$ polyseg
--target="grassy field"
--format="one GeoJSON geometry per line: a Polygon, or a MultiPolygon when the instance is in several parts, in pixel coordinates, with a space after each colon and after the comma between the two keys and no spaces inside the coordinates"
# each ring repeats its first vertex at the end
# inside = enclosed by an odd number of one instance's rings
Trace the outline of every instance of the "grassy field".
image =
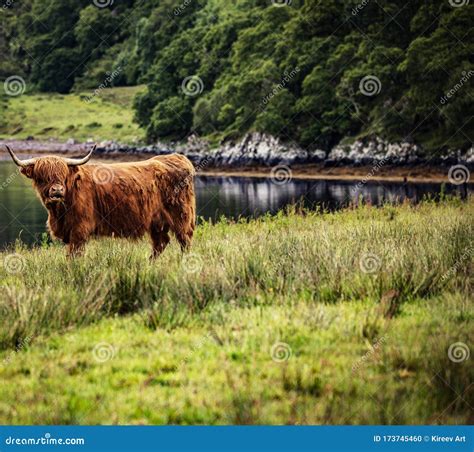
{"type": "Polygon", "coordinates": [[[155,262],[149,262],[149,243],[106,240],[89,243],[85,256],[68,262],[62,245],[49,245],[31,250],[19,246],[0,255],[3,264],[0,268],[0,423],[24,423],[239,424],[465,424],[473,421],[474,370],[468,355],[474,339],[472,293],[474,202],[451,201],[438,204],[427,202],[417,206],[373,208],[368,206],[336,213],[289,212],[252,221],[207,223],[198,228],[192,251],[183,257],[175,243],[155,262]]]}
{"type": "Polygon", "coordinates": [[[107,88],[99,91],[95,97],[92,92],[77,93],[65,95],[57,94],[26,94],[8,99],[8,107],[3,121],[5,125],[0,129],[0,138],[23,139],[32,136],[39,140],[52,138],[64,141],[71,138],[81,141],[91,139],[95,141],[112,140],[128,143],[144,140],[144,132],[133,120],[132,102],[137,92],[143,89],[143,86],[133,87],[107,88]]]}

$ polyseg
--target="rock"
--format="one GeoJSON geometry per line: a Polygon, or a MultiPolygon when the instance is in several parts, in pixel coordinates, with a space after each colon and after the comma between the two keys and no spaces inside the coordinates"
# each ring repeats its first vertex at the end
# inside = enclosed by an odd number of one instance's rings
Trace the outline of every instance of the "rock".
{"type": "Polygon", "coordinates": [[[465,156],[465,159],[466,163],[474,165],[474,149],[472,146],[467,152],[465,156]]]}
{"type": "Polygon", "coordinates": [[[303,163],[308,161],[309,156],[307,151],[292,143],[283,143],[279,139],[266,134],[252,133],[244,136],[243,139],[237,142],[228,142],[224,143],[220,146],[212,157],[216,165],[221,166],[233,166],[237,167],[244,166],[274,166],[278,164],[288,164],[303,163]]]}
{"type": "Polygon", "coordinates": [[[327,154],[325,151],[321,150],[317,150],[313,152],[312,152],[309,157],[313,162],[321,162],[327,159],[327,154]]]}
{"type": "MultiPolygon", "coordinates": [[[[177,152],[185,155],[200,169],[207,167],[233,167],[290,165],[313,163],[319,163],[326,167],[340,166],[381,165],[388,164],[396,166],[428,163],[434,166],[450,166],[461,163],[469,168],[474,167],[474,147],[465,152],[455,149],[434,157],[427,156],[419,146],[409,142],[391,143],[376,137],[364,140],[357,140],[350,144],[342,143],[327,152],[321,149],[309,151],[292,142],[286,142],[265,133],[247,133],[241,140],[229,140],[212,149],[208,141],[196,135],[190,135],[184,143],[158,142],[148,145],[128,145],[109,140],[97,143],[96,153],[118,155],[125,153],[129,154],[162,155],[177,152]]],[[[64,143],[60,143],[53,140],[45,141],[34,141],[34,137],[30,137],[23,141],[14,141],[13,147],[34,152],[82,152],[94,142],[91,138],[82,144],[71,138],[64,143]]]]}

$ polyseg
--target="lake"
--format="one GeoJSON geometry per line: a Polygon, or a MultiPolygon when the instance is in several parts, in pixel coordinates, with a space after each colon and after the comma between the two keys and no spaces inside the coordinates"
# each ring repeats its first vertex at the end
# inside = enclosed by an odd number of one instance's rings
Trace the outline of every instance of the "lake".
{"type": "MultiPolygon", "coordinates": [[[[428,195],[435,196],[439,195],[442,185],[438,183],[400,183],[369,181],[356,190],[358,182],[348,181],[320,180],[306,180],[294,179],[288,182],[279,184],[267,178],[198,176],[196,180],[197,208],[198,216],[207,219],[216,219],[222,216],[230,218],[247,217],[255,217],[269,212],[274,213],[286,206],[300,201],[309,208],[320,206],[333,210],[347,205],[351,202],[356,202],[359,196],[375,205],[387,202],[393,203],[400,202],[407,198],[415,202],[428,195]]],[[[0,248],[4,248],[19,238],[28,245],[37,243],[46,229],[47,214],[37,197],[32,187],[31,181],[20,175],[16,166],[9,162],[0,162],[0,248]]],[[[445,189],[446,193],[459,193],[461,188],[447,183],[445,189]]],[[[472,192],[472,184],[468,187],[468,192],[472,192]]]]}

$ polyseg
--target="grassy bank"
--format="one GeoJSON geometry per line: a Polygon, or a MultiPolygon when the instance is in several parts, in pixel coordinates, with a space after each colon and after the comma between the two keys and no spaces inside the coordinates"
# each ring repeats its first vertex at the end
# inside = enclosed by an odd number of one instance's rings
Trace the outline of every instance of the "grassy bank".
{"type": "Polygon", "coordinates": [[[148,261],[149,243],[106,240],[90,243],[84,257],[67,262],[63,248],[57,245],[29,250],[20,247],[2,254],[0,308],[0,422],[5,423],[361,423],[465,423],[472,420],[473,370],[469,360],[457,360],[452,351],[473,347],[472,273],[474,201],[378,208],[366,207],[332,214],[294,213],[239,223],[206,224],[198,228],[192,252],[182,257],[175,243],[155,262],[148,261]]]}
{"type": "Polygon", "coordinates": [[[125,143],[129,143],[144,140],[144,133],[133,120],[133,112],[132,105],[135,94],[144,88],[140,86],[136,87],[106,88],[99,91],[97,95],[93,95],[93,91],[66,95],[56,94],[25,94],[21,96],[8,98],[8,107],[3,118],[4,125],[0,128],[0,138],[23,139],[32,136],[39,140],[52,138],[64,141],[71,138],[81,141],[91,139],[95,141],[108,140],[114,140],[125,143]]]}

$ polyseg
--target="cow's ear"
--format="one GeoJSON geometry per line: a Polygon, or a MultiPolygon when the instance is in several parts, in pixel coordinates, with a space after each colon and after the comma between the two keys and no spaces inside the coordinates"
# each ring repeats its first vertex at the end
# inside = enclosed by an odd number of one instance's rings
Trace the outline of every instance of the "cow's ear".
{"type": "Polygon", "coordinates": [[[22,167],[20,170],[20,172],[24,175],[29,178],[32,178],[33,174],[33,165],[27,165],[29,166],[22,167]]]}
{"type": "Polygon", "coordinates": [[[77,167],[71,167],[75,169],[72,172],[71,170],[72,176],[72,178],[71,179],[74,187],[78,188],[80,186],[81,176],[79,172],[77,171],[77,167]]]}
{"type": "Polygon", "coordinates": [[[73,176],[77,177],[78,173],[78,167],[76,166],[68,166],[69,170],[69,174],[73,176]]]}

